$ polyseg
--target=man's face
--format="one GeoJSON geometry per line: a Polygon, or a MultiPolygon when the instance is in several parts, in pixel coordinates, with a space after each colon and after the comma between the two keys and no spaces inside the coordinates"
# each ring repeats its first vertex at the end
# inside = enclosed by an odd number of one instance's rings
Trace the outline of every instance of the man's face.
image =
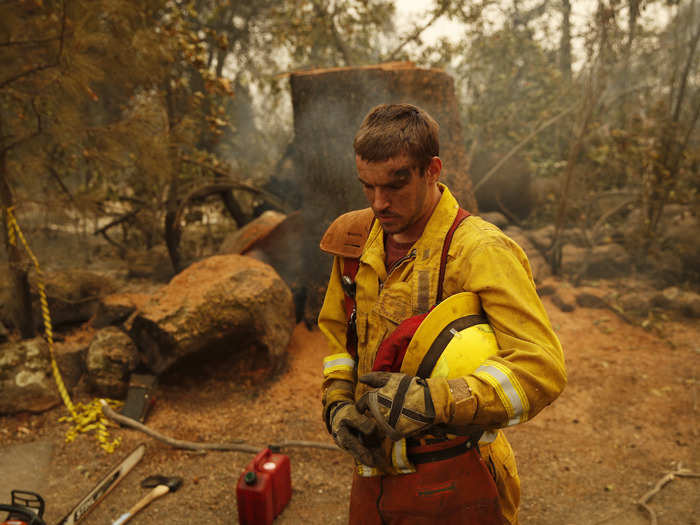
{"type": "MultiPolygon", "coordinates": [[[[422,173],[416,161],[406,155],[400,155],[381,162],[368,162],[356,155],[356,163],[359,179],[366,197],[376,217],[386,233],[394,235],[399,242],[401,237],[412,237],[420,234],[435,204],[435,194],[439,195],[436,184],[441,167],[440,158],[434,157],[429,167],[422,173]],[[413,232],[418,227],[421,231],[413,232]]],[[[412,238],[405,240],[416,240],[412,238]]]]}

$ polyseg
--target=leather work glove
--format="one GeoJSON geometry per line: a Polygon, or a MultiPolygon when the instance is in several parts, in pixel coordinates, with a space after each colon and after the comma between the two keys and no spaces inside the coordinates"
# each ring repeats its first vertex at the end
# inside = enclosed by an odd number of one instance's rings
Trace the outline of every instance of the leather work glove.
{"type": "Polygon", "coordinates": [[[388,470],[388,464],[381,446],[381,436],[374,420],[358,412],[354,403],[340,402],[331,407],[329,417],[331,433],[337,445],[351,454],[359,463],[384,470],[388,470]]]}
{"type": "MultiPolygon", "coordinates": [[[[382,372],[371,372],[360,377],[359,381],[375,388],[362,396],[356,404],[357,410],[361,412],[369,410],[381,430],[393,441],[422,433],[435,423],[444,422],[444,417],[436,418],[436,409],[430,389],[428,380],[400,373],[382,372]]],[[[440,414],[444,411],[441,407],[437,407],[440,414]]]]}

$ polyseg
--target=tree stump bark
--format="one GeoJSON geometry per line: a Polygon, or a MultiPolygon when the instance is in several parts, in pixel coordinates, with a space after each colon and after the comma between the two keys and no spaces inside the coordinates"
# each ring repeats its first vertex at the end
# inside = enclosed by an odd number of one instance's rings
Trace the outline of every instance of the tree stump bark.
{"type": "Polygon", "coordinates": [[[305,280],[307,284],[310,313],[314,316],[319,310],[330,269],[330,258],[321,254],[318,247],[321,236],[333,219],[345,212],[367,206],[357,179],[352,145],[354,136],[363,118],[370,109],[380,103],[410,103],[421,107],[430,113],[440,124],[441,157],[443,161],[442,181],[446,183],[463,207],[473,212],[478,212],[468,171],[467,153],[464,148],[453,79],[442,70],[418,68],[406,61],[365,67],[327,69],[298,72],[291,75],[290,80],[294,115],[296,172],[302,196],[302,210],[304,227],[301,256],[305,263],[305,280]]]}

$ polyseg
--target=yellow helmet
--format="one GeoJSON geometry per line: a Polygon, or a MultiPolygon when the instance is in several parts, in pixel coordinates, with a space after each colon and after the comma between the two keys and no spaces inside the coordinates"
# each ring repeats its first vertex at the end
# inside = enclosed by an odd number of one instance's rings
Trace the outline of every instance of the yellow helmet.
{"type": "Polygon", "coordinates": [[[477,295],[470,292],[462,292],[449,297],[433,308],[419,326],[408,345],[401,369],[405,373],[422,377],[444,377],[450,379],[465,376],[474,372],[487,358],[496,354],[499,349],[494,332],[483,312],[477,295]]]}

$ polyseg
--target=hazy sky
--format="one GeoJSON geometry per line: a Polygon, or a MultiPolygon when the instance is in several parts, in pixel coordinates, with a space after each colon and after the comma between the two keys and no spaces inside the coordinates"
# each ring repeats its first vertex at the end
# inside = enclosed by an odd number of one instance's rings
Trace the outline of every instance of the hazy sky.
{"type": "MultiPolygon", "coordinates": [[[[397,8],[396,26],[399,34],[405,33],[418,22],[425,22],[430,19],[426,14],[434,4],[434,0],[394,0],[397,8]]],[[[585,31],[597,6],[597,0],[576,0],[571,2],[572,7],[571,18],[573,36],[572,41],[574,56],[574,62],[581,59],[583,40],[582,35],[585,31]]],[[[448,20],[444,17],[435,22],[432,26],[422,33],[423,40],[430,43],[441,37],[453,38],[458,41],[463,35],[464,25],[448,20]]],[[[654,4],[645,8],[641,13],[647,22],[660,27],[668,23],[672,10],[662,5],[654,4]]],[[[545,16],[550,37],[551,45],[557,46],[561,21],[561,15],[556,8],[556,4],[552,4],[545,16]]],[[[487,12],[486,19],[491,21],[496,27],[502,18],[498,9],[490,8],[487,12]]],[[[520,3],[525,7],[534,3],[525,1],[520,3]]],[[[510,6],[512,2],[505,2],[501,5],[510,6]]],[[[618,20],[624,27],[624,18],[618,20]]],[[[623,9],[621,15],[623,18],[626,13],[623,9]]]]}
{"type": "MultiPolygon", "coordinates": [[[[397,18],[396,23],[399,31],[406,30],[432,7],[434,0],[394,0],[397,8],[397,18]]],[[[576,0],[571,2],[572,8],[571,19],[574,27],[581,27],[585,25],[596,8],[598,0],[576,0]]],[[[461,33],[462,25],[443,18],[437,21],[422,34],[426,41],[431,41],[442,36],[461,33]]],[[[645,7],[642,14],[654,20],[660,25],[666,24],[669,19],[670,11],[662,6],[654,5],[645,7]]],[[[553,5],[549,10],[549,15],[552,19],[552,23],[558,27],[561,17],[553,5]]],[[[498,14],[493,14],[494,18],[498,18],[498,14]]],[[[426,22],[428,17],[422,17],[426,22]]]]}

